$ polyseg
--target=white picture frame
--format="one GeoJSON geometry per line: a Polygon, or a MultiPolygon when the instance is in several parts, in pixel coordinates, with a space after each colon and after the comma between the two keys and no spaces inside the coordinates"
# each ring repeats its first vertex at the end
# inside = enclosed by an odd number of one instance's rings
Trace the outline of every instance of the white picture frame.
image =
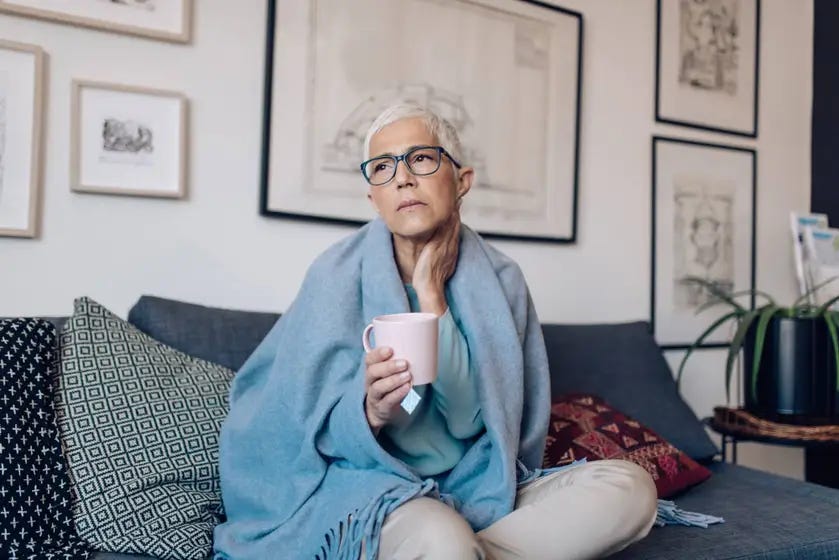
{"type": "Polygon", "coordinates": [[[71,189],[76,192],[171,198],[185,198],[187,189],[188,105],[186,97],[179,92],[143,87],[74,79],[72,87],[71,138],[71,189]]]}
{"type": "Polygon", "coordinates": [[[450,120],[458,128],[466,155],[462,164],[476,168],[475,182],[462,208],[463,221],[487,236],[570,243],[577,239],[577,175],[583,24],[582,15],[556,6],[523,0],[356,0],[347,3],[341,0],[269,0],[261,198],[262,215],[361,224],[375,216],[365,196],[367,187],[358,166],[364,158],[362,142],[367,129],[379,112],[396,101],[410,100],[428,106],[450,120]],[[422,41],[414,40],[414,29],[404,30],[404,21],[421,21],[427,19],[435,23],[424,27],[422,41]],[[375,40],[358,39],[374,33],[375,40]]]}
{"type": "Polygon", "coordinates": [[[760,38],[760,0],[657,0],[656,73],[656,88],[655,111],[657,121],[710,131],[756,138],[758,133],[759,54],[760,38]]]}
{"type": "Polygon", "coordinates": [[[45,80],[46,55],[40,46],[0,40],[0,236],[33,238],[38,236],[40,212],[40,196],[42,176],[42,131],[44,98],[46,89],[45,80]]]}
{"type": "MultiPolygon", "coordinates": [[[[724,306],[716,306],[697,314],[697,309],[711,298],[706,290],[694,283],[683,282],[684,278],[693,276],[712,281],[729,292],[755,289],[755,235],[757,154],[754,149],[658,136],[652,138],[651,325],[656,341],[664,349],[681,349],[690,347],[707,327],[725,312],[724,306]]],[[[727,347],[732,334],[719,329],[704,341],[701,347],[727,347]]],[[[754,308],[753,295],[743,305],[754,308]]]]}
{"type": "Polygon", "coordinates": [[[187,43],[191,41],[192,0],[121,0],[117,2],[108,2],[101,0],[0,0],[0,12],[8,13],[137,36],[180,43],[187,43]]]}

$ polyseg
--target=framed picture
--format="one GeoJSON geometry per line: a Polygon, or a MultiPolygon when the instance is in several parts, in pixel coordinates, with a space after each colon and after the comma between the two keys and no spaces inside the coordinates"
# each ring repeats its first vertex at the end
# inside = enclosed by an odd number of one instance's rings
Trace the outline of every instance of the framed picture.
{"type": "Polygon", "coordinates": [[[190,41],[191,29],[192,0],[49,0],[0,0],[0,11],[116,32],[175,42],[186,43],[190,41]]]}
{"type": "Polygon", "coordinates": [[[488,236],[570,243],[576,239],[578,145],[583,21],[581,14],[530,0],[353,0],[269,0],[260,209],[263,215],[362,224],[375,216],[366,197],[367,185],[358,167],[365,158],[363,142],[368,128],[383,109],[399,101],[410,101],[429,107],[457,127],[465,152],[463,164],[476,169],[476,180],[462,208],[463,221],[488,236]],[[422,41],[416,41],[416,22],[422,22],[422,41]]]}
{"type": "Polygon", "coordinates": [[[73,82],[71,130],[71,182],[73,191],[171,198],[183,198],[186,192],[187,126],[187,100],[181,93],[138,87],[77,80],[73,82]]]}
{"type": "Polygon", "coordinates": [[[39,209],[39,193],[41,186],[42,119],[44,90],[44,68],[46,55],[40,47],[0,40],[0,236],[37,237],[39,209]]]}
{"type": "MultiPolygon", "coordinates": [[[[697,314],[698,307],[709,301],[711,295],[702,287],[684,280],[688,277],[699,277],[712,282],[730,293],[755,288],[755,215],[757,155],[756,150],[655,136],[652,141],[652,184],[651,323],[656,340],[663,348],[688,348],[710,324],[724,313],[726,309],[713,307],[697,314]]],[[[727,347],[727,334],[720,330],[706,340],[705,347],[727,347]]],[[[754,297],[745,305],[754,307],[754,297]]]]}
{"type": "Polygon", "coordinates": [[[681,125],[712,131],[752,137],[757,137],[760,15],[760,0],[657,0],[656,82],[656,121],[681,125]]]}

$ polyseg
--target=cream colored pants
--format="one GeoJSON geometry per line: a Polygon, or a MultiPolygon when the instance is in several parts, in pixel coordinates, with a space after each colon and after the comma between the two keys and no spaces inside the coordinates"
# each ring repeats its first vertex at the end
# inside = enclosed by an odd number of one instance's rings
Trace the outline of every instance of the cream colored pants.
{"type": "Polygon", "coordinates": [[[614,553],[647,535],[656,517],[657,496],[653,480],[647,472],[633,463],[620,460],[600,460],[545,476],[521,487],[518,492],[514,511],[478,533],[474,533],[466,521],[453,509],[436,499],[422,498],[411,500],[395,510],[386,518],[382,530],[378,560],[468,560],[477,559],[500,560],[524,559],[529,560],[550,560],[596,558],[614,553]]]}

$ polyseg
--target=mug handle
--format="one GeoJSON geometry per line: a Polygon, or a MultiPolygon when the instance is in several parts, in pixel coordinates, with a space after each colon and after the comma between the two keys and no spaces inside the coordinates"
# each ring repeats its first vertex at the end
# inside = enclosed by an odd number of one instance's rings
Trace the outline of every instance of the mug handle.
{"type": "Polygon", "coordinates": [[[362,342],[365,352],[370,352],[373,348],[370,342],[370,333],[374,327],[374,323],[369,323],[366,327],[362,335],[362,342]]]}

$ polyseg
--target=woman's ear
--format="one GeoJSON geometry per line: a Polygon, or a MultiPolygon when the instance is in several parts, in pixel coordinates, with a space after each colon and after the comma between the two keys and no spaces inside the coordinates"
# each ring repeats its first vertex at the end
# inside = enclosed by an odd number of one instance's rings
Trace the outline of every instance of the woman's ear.
{"type": "Polygon", "coordinates": [[[463,167],[460,171],[456,189],[456,199],[459,205],[462,201],[462,198],[468,193],[471,188],[474,177],[474,169],[470,167],[463,167]]]}

